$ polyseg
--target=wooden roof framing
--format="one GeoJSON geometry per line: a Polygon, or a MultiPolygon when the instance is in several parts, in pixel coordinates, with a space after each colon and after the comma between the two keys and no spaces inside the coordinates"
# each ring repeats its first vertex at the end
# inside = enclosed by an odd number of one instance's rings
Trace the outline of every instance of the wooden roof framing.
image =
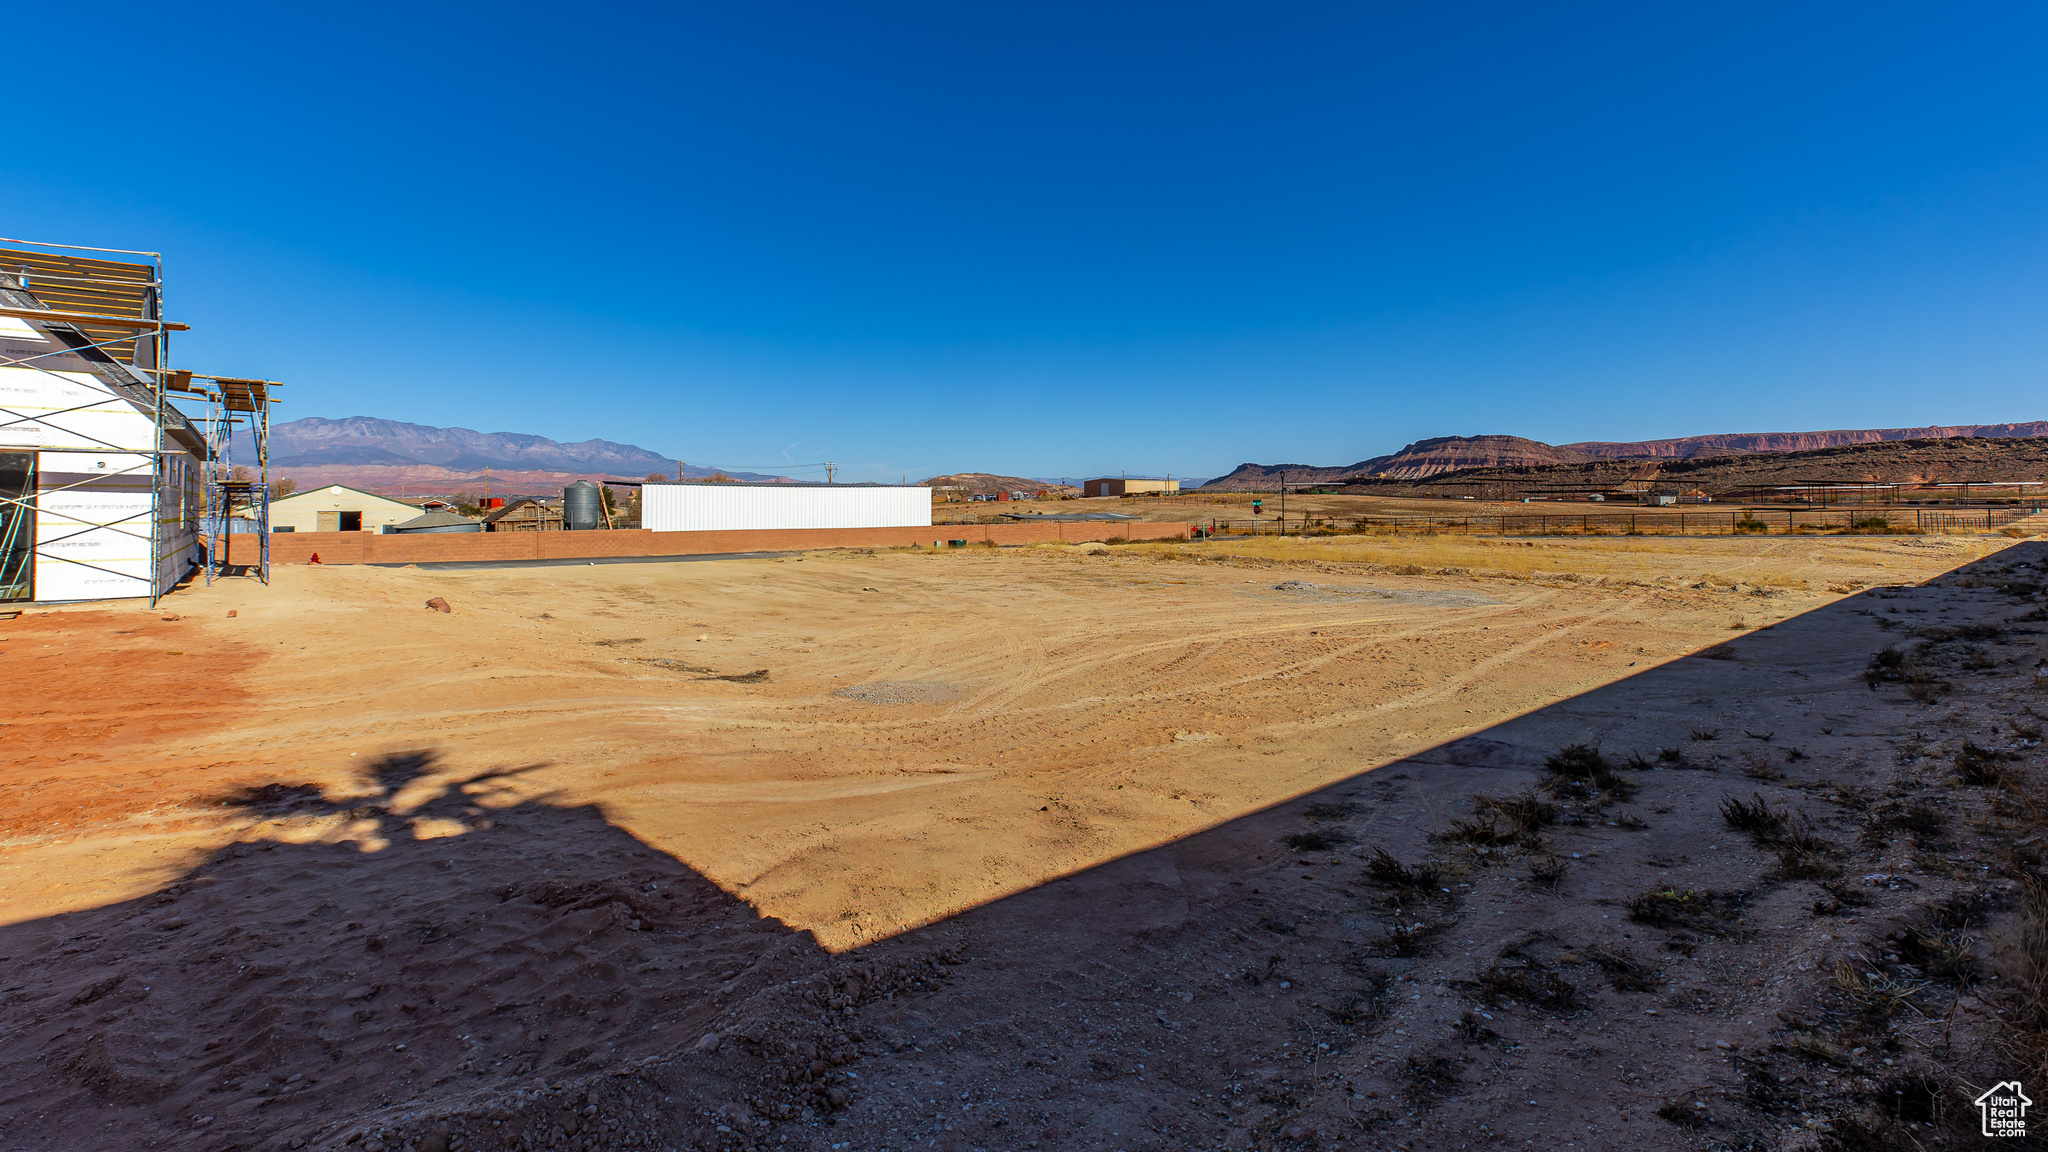
{"type": "Polygon", "coordinates": [[[220,391],[224,408],[231,412],[255,413],[264,410],[266,405],[279,402],[268,394],[270,389],[278,386],[277,382],[249,379],[211,377],[220,391]]]}
{"type": "Polygon", "coordinates": [[[110,321],[125,320],[146,322],[152,328],[160,317],[158,272],[155,266],[15,249],[0,249],[0,271],[21,276],[26,290],[60,316],[29,314],[22,318],[69,323],[81,329],[113,357],[131,366],[135,363],[137,324],[94,324],[92,320],[110,321]]]}

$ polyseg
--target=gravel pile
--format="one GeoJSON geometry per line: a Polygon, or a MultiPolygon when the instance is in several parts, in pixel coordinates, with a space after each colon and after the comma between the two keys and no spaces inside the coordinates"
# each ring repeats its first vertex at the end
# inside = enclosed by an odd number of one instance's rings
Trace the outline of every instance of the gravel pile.
{"type": "Polygon", "coordinates": [[[1367,596],[1392,602],[1425,606],[1462,607],[1494,605],[1500,601],[1475,594],[1443,591],[1390,589],[1362,586],[1325,586],[1305,581],[1291,580],[1274,585],[1275,590],[1298,593],[1315,594],[1325,597],[1354,596],[1367,596]]]}
{"type": "Polygon", "coordinates": [[[961,692],[953,685],[936,682],[878,682],[839,689],[833,695],[875,705],[895,705],[944,702],[958,698],[961,692]]]}

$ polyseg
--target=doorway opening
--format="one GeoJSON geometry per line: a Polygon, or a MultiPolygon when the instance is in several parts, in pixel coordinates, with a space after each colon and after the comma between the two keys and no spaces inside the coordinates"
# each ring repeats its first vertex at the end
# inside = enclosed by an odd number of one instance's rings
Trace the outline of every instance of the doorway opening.
{"type": "Polygon", "coordinates": [[[32,577],[35,529],[35,455],[31,453],[0,453],[0,601],[33,599],[32,577]]]}

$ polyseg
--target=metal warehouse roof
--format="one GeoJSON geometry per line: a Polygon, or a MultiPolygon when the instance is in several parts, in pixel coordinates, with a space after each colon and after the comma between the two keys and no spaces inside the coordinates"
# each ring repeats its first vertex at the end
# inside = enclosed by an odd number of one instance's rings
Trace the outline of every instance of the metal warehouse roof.
{"type": "Polygon", "coordinates": [[[395,530],[400,532],[419,529],[479,524],[479,521],[450,512],[436,510],[396,525],[395,530]]]}

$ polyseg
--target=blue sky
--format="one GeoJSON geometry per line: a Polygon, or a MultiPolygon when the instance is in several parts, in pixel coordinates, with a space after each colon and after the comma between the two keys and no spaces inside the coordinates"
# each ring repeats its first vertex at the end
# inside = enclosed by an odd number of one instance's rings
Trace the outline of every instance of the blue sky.
{"type": "Polygon", "coordinates": [[[10,99],[13,145],[0,165],[0,234],[164,251],[178,365],[286,381],[284,417],[354,415],[640,444],[691,462],[748,468],[836,459],[855,480],[968,469],[1043,476],[1154,472],[1214,476],[1244,461],[1345,464],[1429,435],[1502,432],[1563,441],[2048,418],[2047,10],[2031,5],[1115,5],[95,5],[83,20],[50,5],[11,15],[10,99]]]}

